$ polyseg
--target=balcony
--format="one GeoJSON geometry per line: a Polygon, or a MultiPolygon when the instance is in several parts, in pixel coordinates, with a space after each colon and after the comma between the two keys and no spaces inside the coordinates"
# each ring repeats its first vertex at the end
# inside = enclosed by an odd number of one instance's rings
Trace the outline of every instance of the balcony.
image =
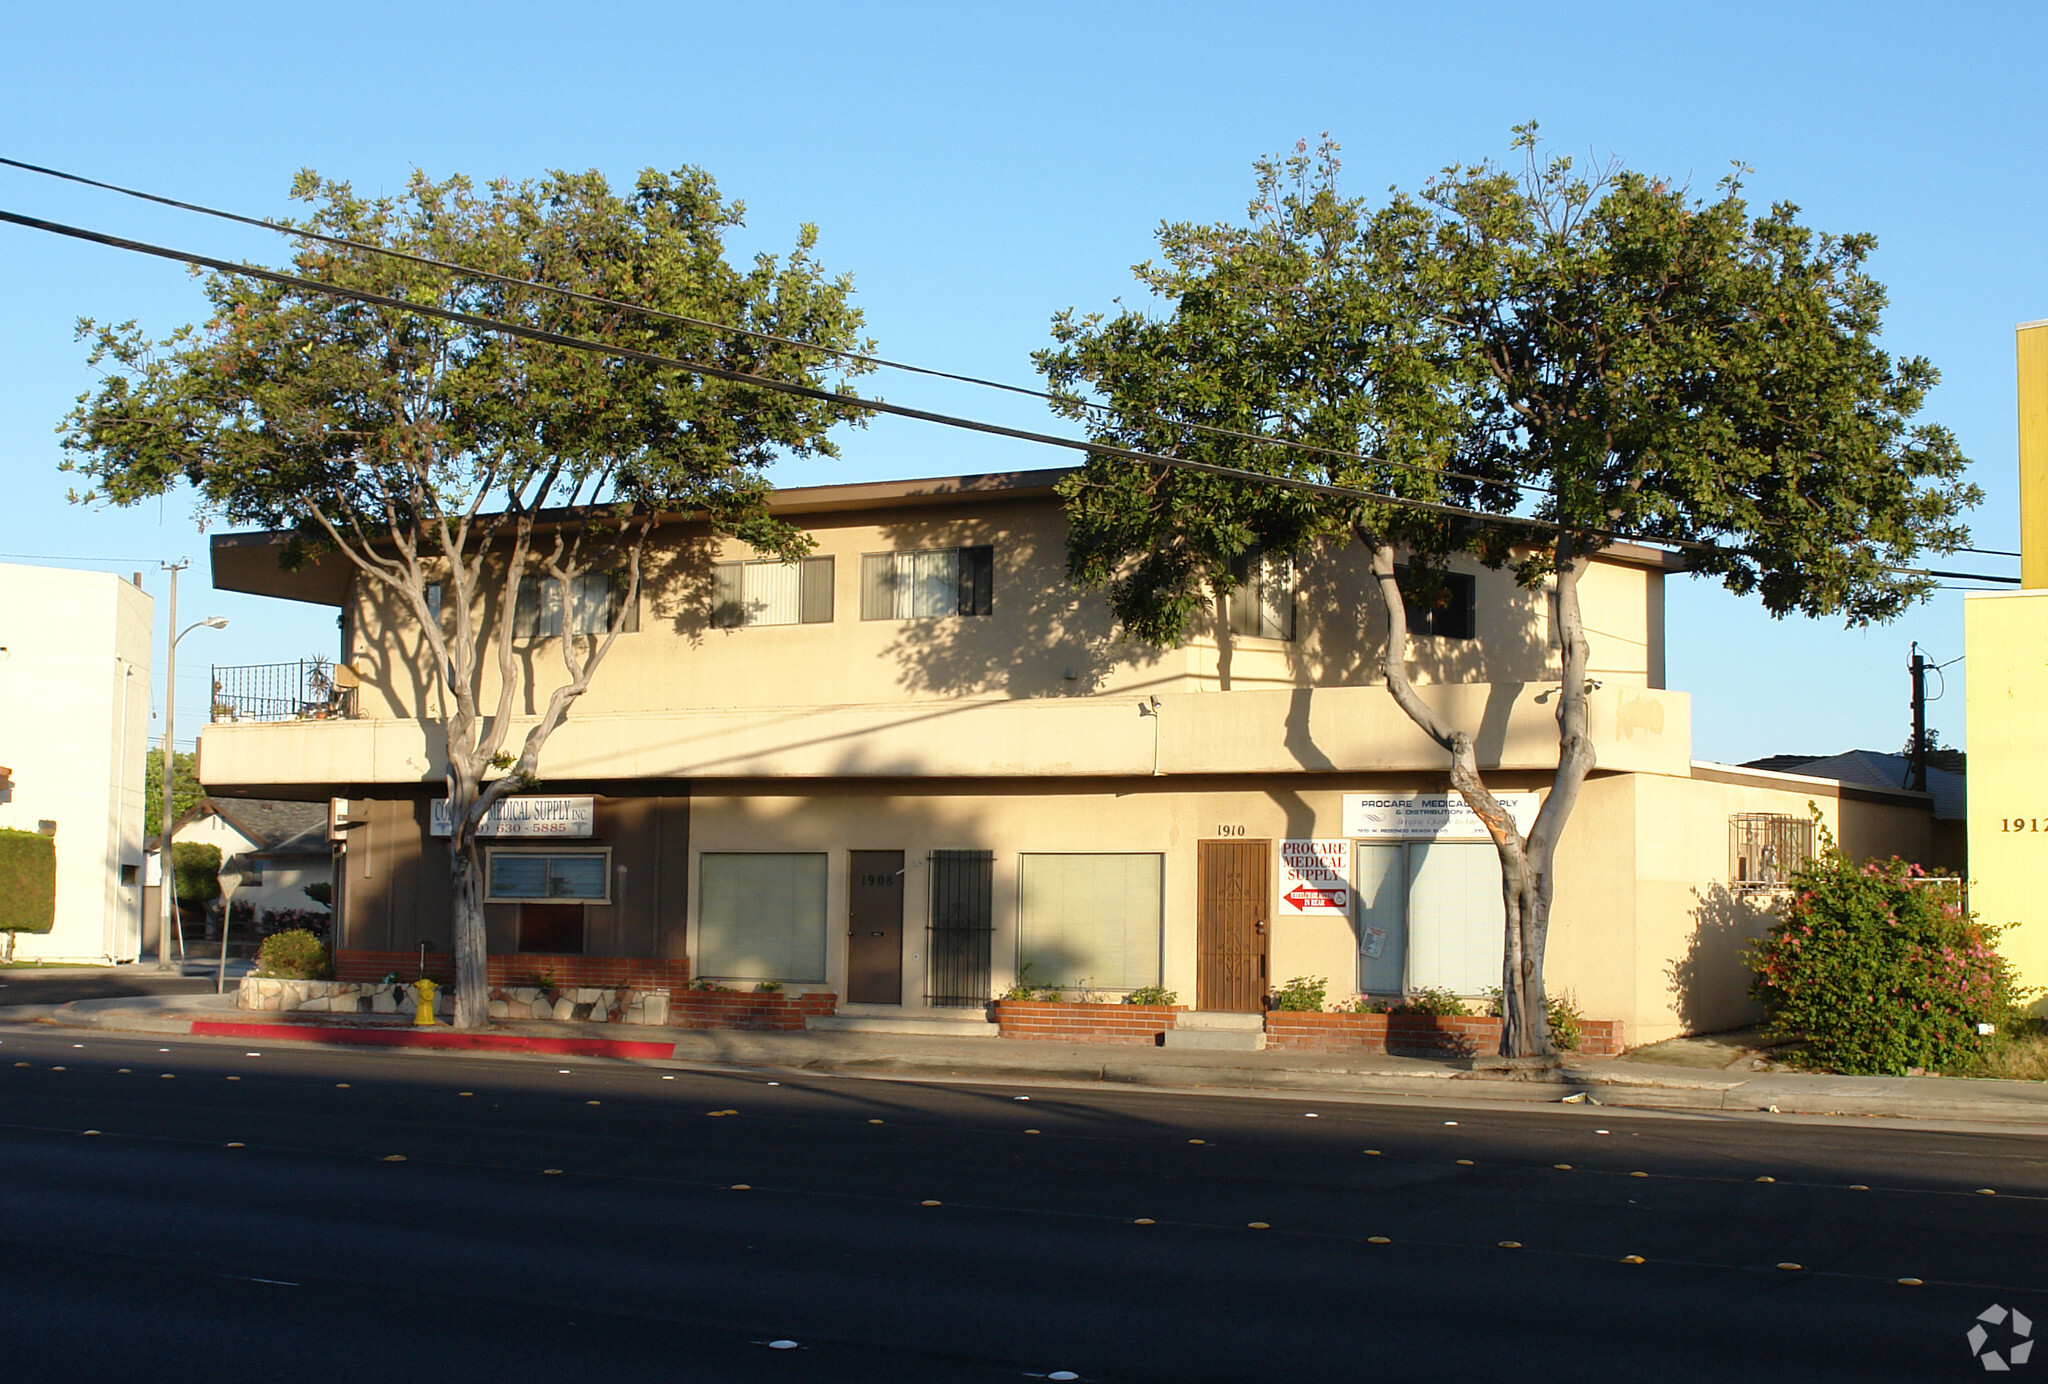
{"type": "Polygon", "coordinates": [[[349,669],[318,658],[291,662],[256,665],[212,666],[210,719],[213,723],[351,719],[355,716],[357,676],[349,669]]]}

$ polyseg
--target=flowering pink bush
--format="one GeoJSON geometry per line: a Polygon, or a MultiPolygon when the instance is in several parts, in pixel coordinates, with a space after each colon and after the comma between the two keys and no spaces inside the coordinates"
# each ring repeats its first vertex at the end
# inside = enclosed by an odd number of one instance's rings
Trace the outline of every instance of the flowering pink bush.
{"type": "Polygon", "coordinates": [[[1804,1063],[1846,1073],[1903,1074],[1909,1068],[1954,1069],[1982,1055],[1992,1040],[1976,1033],[1978,1023],[2007,1024],[2024,995],[1995,946],[2000,929],[1982,924],[1964,906],[1960,880],[1926,876],[1919,866],[1897,860],[1856,864],[1823,832],[1823,852],[1795,873],[1783,920],[1749,948],[1744,959],[1755,974],[1750,993],[1766,1007],[1774,1037],[1804,1040],[1804,1063]]]}

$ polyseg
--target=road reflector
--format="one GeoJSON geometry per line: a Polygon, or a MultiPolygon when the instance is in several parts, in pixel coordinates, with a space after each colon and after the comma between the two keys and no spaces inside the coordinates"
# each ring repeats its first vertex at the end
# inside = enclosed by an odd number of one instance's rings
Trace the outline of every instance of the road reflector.
{"type": "Polygon", "coordinates": [[[87,1129],[81,1132],[85,1136],[99,1136],[101,1131],[94,1129],[87,1129]]]}
{"type": "Polygon", "coordinates": [[[382,1161],[391,1162],[398,1162],[407,1161],[406,1156],[397,1154],[384,1156],[382,1161]]]}
{"type": "Polygon", "coordinates": [[[1042,1132],[1037,1129],[1027,1129],[1023,1131],[1026,1135],[1038,1135],[1042,1132]]]}
{"type": "Polygon", "coordinates": [[[1466,1159],[1456,1160],[1457,1164],[1463,1166],[1474,1166],[1474,1160],[1466,1159]]]}
{"type": "Polygon", "coordinates": [[[335,1084],[337,1089],[350,1089],[350,1083],[343,1082],[335,1084]]]}
{"type": "Polygon", "coordinates": [[[1511,1240],[1504,1240],[1497,1243],[1500,1247],[1506,1249],[1518,1249],[1523,1247],[1522,1242],[1511,1240]]]}
{"type": "Polygon", "coordinates": [[[543,1170],[544,1175],[561,1175],[563,1170],[559,1168],[547,1168],[543,1170]]]}
{"type": "Polygon", "coordinates": [[[1803,1266],[1797,1262],[1780,1262],[1776,1266],[1779,1270],[1790,1271],[1797,1271],[1801,1270],[1803,1266]]]}
{"type": "Polygon", "coordinates": [[[54,1072],[62,1072],[68,1070],[67,1067],[60,1065],[56,1065],[48,1069],[54,1072]]]}
{"type": "Polygon", "coordinates": [[[1187,1141],[1190,1145],[1201,1145],[1205,1143],[1205,1140],[1197,1138],[1192,1138],[1187,1141]]]}
{"type": "Polygon", "coordinates": [[[1754,1180],[1759,1183],[1775,1183],[1775,1178],[1771,1176],[1759,1176],[1754,1180]]]}
{"type": "Polygon", "coordinates": [[[1135,1225],[1141,1225],[1148,1226],[1156,1223],[1153,1218],[1135,1218],[1132,1223],[1135,1225]]]}
{"type": "Polygon", "coordinates": [[[1996,1190],[1991,1188],[1980,1188],[1975,1190],[1977,1195],[1990,1196],[1997,1196],[1996,1190]]]}
{"type": "Polygon", "coordinates": [[[458,1097],[469,1097],[473,1096],[473,1092],[467,1091],[458,1092],[458,1097]]]}
{"type": "Polygon", "coordinates": [[[1305,1112],[1304,1117],[1307,1118],[1319,1118],[1319,1114],[1316,1112],[1305,1112]]]}
{"type": "Polygon", "coordinates": [[[175,1079],[175,1073],[161,1073],[161,1079],[175,1079]]]}
{"type": "Polygon", "coordinates": [[[31,1063],[24,1061],[17,1061],[13,1066],[20,1068],[25,1068],[31,1066],[31,1063]]]}
{"type": "Polygon", "coordinates": [[[231,1148],[241,1148],[247,1146],[241,1141],[231,1141],[224,1146],[231,1148]]]}
{"type": "Polygon", "coordinates": [[[784,1339],[779,1339],[766,1343],[770,1349],[785,1350],[799,1348],[799,1344],[796,1340],[784,1339]]]}
{"type": "MultiPolygon", "coordinates": [[[[585,1103],[590,1106],[597,1106],[601,1105],[601,1102],[597,1100],[590,1100],[585,1103]]],[[[724,1113],[733,1113],[731,1112],[721,1112],[724,1113]]]]}
{"type": "Polygon", "coordinates": [[[125,1068],[116,1069],[118,1074],[132,1074],[132,1069],[125,1068]]]}
{"type": "Polygon", "coordinates": [[[1640,1265],[1646,1262],[1643,1256],[1635,1255],[1626,1255],[1621,1258],[1620,1262],[1625,1264],[1640,1265]]]}
{"type": "Polygon", "coordinates": [[[1445,1126],[1450,1127],[1458,1126],[1459,1122],[1454,1120],[1443,1122],[1445,1126]]]}
{"type": "Polygon", "coordinates": [[[1381,1236],[1369,1236],[1368,1242],[1374,1244],[1386,1244],[1391,1243],[1390,1237],[1381,1236]]]}
{"type": "Polygon", "coordinates": [[[1556,1170],[1560,1170],[1567,1171],[1572,1170],[1572,1165],[1565,1163],[1560,1163],[1553,1165],[1556,1170]]]}
{"type": "Polygon", "coordinates": [[[1381,1156],[1381,1151],[1377,1149],[1365,1149],[1364,1153],[1371,1156],[1381,1156]]]}
{"type": "Polygon", "coordinates": [[[1628,1175],[1635,1178],[1647,1178],[1649,1174],[1643,1171],[1633,1171],[1628,1175]]]}
{"type": "Polygon", "coordinates": [[[224,1079],[228,1081],[239,1081],[239,1076],[229,1075],[224,1079]]]}
{"type": "Polygon", "coordinates": [[[1247,1228],[1261,1230],[1271,1228],[1268,1223],[1260,1221],[1249,1222],[1247,1228]]]}
{"type": "Polygon", "coordinates": [[[1858,1191],[1866,1191],[1870,1190],[1869,1186],[1865,1184],[1850,1184],[1848,1189],[1858,1191]]]}
{"type": "Polygon", "coordinates": [[[939,1200],[925,1199],[920,1204],[925,1207],[937,1207],[943,1205],[939,1200]]]}
{"type": "Polygon", "coordinates": [[[751,1190],[751,1186],[748,1184],[733,1184],[729,1190],[742,1191],[751,1190]]]}
{"type": "Polygon", "coordinates": [[[1923,1286],[1923,1280],[1915,1277],[1902,1277],[1896,1280],[1899,1285],[1906,1286],[1923,1286]]]}
{"type": "MultiPolygon", "coordinates": [[[[870,1118],[867,1122],[872,1125],[882,1125],[884,1121],[878,1118],[870,1118]]],[[[716,1113],[724,1113],[722,1112],[713,1112],[716,1113]]]]}

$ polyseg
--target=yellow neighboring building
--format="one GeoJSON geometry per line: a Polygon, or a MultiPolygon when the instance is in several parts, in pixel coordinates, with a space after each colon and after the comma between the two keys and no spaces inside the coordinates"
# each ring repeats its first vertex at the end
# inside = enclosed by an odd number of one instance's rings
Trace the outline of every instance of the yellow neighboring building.
{"type": "MultiPolygon", "coordinates": [[[[1968,795],[1969,849],[1973,905],[1985,922],[2010,928],[2000,946],[2025,984],[2048,992],[2048,549],[2048,320],[2022,325],[2017,331],[2022,582],[2021,591],[1970,596],[1964,606],[1967,683],[1967,741],[1971,759],[1968,795]]],[[[2035,1012],[2048,1012],[2048,994],[2035,998],[2035,1012]]]]}

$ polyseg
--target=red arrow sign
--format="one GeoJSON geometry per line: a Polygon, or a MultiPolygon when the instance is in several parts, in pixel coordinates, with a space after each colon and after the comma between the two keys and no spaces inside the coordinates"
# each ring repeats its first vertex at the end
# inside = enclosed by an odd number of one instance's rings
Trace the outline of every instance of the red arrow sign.
{"type": "Polygon", "coordinates": [[[1347,904],[1348,890],[1340,888],[1332,889],[1317,889],[1301,884],[1288,892],[1284,898],[1298,910],[1305,910],[1310,907],[1341,908],[1347,904]]]}

